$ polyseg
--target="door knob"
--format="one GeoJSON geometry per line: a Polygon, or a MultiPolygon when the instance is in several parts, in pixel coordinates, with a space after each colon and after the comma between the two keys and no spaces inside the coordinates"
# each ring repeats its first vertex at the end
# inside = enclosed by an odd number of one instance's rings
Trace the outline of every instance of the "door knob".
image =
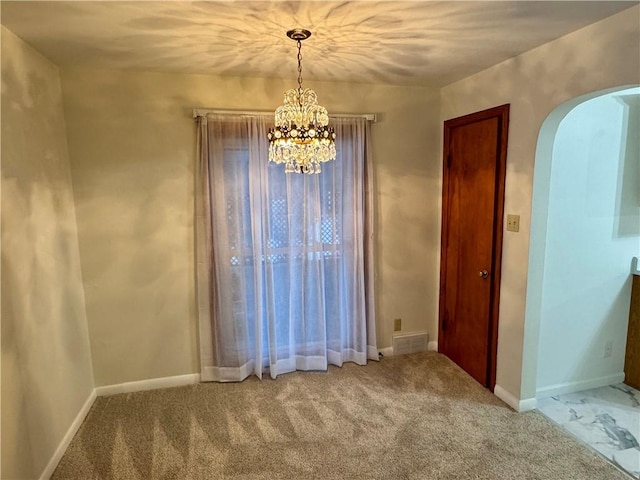
{"type": "Polygon", "coordinates": [[[483,278],[484,279],[488,278],[488,271],[486,270],[481,270],[479,273],[479,277],[483,278]]]}

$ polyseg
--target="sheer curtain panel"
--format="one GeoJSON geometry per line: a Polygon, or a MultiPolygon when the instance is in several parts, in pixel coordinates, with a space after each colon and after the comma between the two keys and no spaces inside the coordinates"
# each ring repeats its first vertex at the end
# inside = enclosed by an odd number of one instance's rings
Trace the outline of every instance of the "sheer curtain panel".
{"type": "Polygon", "coordinates": [[[348,361],[365,364],[368,359],[377,359],[373,288],[372,195],[369,158],[369,122],[359,118],[339,118],[331,120],[337,134],[337,159],[322,165],[322,173],[314,175],[285,174],[283,165],[269,163],[266,135],[271,118],[262,116],[209,114],[198,118],[198,160],[196,193],[197,284],[201,361],[201,380],[206,381],[240,381],[253,373],[259,377],[266,371],[272,377],[296,370],[325,370],[329,364],[340,365],[348,361]]]}

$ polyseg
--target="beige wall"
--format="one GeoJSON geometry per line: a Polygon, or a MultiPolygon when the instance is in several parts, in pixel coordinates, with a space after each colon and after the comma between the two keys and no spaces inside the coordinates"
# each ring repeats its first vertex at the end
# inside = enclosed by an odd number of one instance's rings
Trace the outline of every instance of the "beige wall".
{"type": "Polygon", "coordinates": [[[2,319],[1,335],[2,375],[2,479],[31,479],[39,477],[93,389],[92,367],[83,292],[74,208],[58,70],[59,69],[2,26],[2,147],[1,209],[2,223],[2,271],[1,275],[2,319]]]}
{"type": "Polygon", "coordinates": [[[505,213],[521,214],[520,233],[506,232],[504,236],[498,350],[497,383],[517,399],[535,398],[535,388],[538,330],[537,318],[529,318],[525,324],[525,309],[534,164],[538,134],[545,118],[559,105],[577,96],[621,85],[640,83],[640,7],[636,6],[621,13],[544,45],[442,89],[441,94],[441,119],[448,119],[505,103],[511,103],[505,203],[505,213]]]}
{"type": "MultiPolygon", "coordinates": [[[[295,81],[172,74],[63,69],[62,82],[80,242],[95,379],[98,386],[188,373],[199,372],[194,282],[193,186],[194,182],[195,128],[192,111],[195,106],[225,109],[274,110],[282,100],[283,93],[295,81]]],[[[370,85],[307,83],[331,112],[353,113],[368,112],[378,113],[380,120],[373,128],[377,221],[377,318],[379,347],[390,346],[393,318],[402,317],[404,331],[428,330],[434,336],[436,327],[439,233],[440,162],[439,155],[439,92],[427,89],[370,85]]]]}

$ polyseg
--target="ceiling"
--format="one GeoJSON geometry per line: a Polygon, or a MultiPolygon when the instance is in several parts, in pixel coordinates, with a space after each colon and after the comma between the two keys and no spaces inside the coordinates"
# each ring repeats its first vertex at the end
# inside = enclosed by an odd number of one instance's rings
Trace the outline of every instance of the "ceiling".
{"type": "Polygon", "coordinates": [[[284,35],[289,28],[302,27],[312,31],[312,36],[302,44],[304,79],[373,83],[443,85],[465,77],[563,35],[637,4],[639,2],[595,1],[512,1],[508,2],[486,1],[349,1],[345,2],[323,1],[214,1],[200,2],[178,1],[49,1],[39,2],[2,0],[2,23],[58,65],[245,76],[296,78],[296,45],[284,35]]]}

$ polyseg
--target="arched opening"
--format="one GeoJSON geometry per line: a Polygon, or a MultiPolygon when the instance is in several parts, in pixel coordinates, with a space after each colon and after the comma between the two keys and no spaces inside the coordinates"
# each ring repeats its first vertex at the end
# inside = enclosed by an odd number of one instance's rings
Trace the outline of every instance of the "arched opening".
{"type": "MultiPolygon", "coordinates": [[[[539,409],[545,411],[544,398],[585,391],[599,387],[621,384],[624,379],[624,365],[631,290],[631,267],[633,258],[640,256],[640,102],[640,87],[621,87],[580,97],[559,106],[546,119],[541,129],[537,145],[534,180],[525,328],[525,349],[522,392],[524,398],[537,397],[539,409]]],[[[593,428],[603,427],[600,443],[607,443],[603,416],[593,428]]],[[[603,406],[598,412],[583,412],[583,417],[602,415],[606,410],[603,406]]],[[[564,413],[558,405],[558,417],[553,419],[561,423],[564,413]]],[[[580,431],[580,421],[570,426],[580,431]]],[[[639,456],[630,460],[632,466],[640,460],[639,456]]],[[[625,395],[623,389],[617,389],[616,395],[625,395]]],[[[640,421],[636,419],[631,422],[640,427],[640,421]]]]}

